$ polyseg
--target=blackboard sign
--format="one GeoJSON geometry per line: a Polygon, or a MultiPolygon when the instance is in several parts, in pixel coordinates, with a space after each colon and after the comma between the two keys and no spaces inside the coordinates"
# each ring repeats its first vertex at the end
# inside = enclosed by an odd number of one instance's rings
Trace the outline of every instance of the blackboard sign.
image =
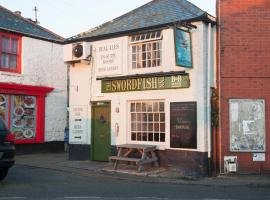
{"type": "Polygon", "coordinates": [[[197,106],[196,102],[173,102],[170,106],[170,144],[171,148],[187,148],[196,149],[197,147],[197,106]]]}

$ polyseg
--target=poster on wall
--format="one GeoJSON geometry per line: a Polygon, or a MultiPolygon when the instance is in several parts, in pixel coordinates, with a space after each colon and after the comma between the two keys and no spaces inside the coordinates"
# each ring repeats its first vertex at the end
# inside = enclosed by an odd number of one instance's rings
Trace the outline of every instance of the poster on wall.
{"type": "Polygon", "coordinates": [[[197,147],[197,107],[196,102],[174,102],[170,104],[170,144],[171,148],[185,148],[196,149],[197,147]]]}
{"type": "Polygon", "coordinates": [[[255,100],[251,99],[232,99],[229,101],[230,123],[230,150],[234,152],[265,152],[265,104],[264,100],[260,99],[255,100]]]}
{"type": "Polygon", "coordinates": [[[176,65],[179,66],[190,68],[192,68],[193,63],[192,62],[192,58],[191,39],[191,33],[178,28],[176,28],[175,31],[175,45],[176,61],[176,65]]]}
{"type": "Polygon", "coordinates": [[[70,113],[69,136],[69,143],[74,144],[87,144],[87,106],[82,105],[80,106],[71,106],[70,109],[70,113]]]}

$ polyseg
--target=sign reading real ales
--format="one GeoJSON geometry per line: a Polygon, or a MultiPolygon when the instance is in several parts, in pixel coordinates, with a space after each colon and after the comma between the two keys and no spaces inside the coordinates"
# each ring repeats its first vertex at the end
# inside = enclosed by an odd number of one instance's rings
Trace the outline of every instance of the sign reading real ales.
{"type": "Polygon", "coordinates": [[[124,92],[133,91],[154,90],[167,89],[188,88],[189,88],[190,84],[189,75],[187,74],[183,74],[185,75],[174,75],[160,76],[142,77],[130,78],[124,79],[102,80],[102,93],[124,92]]]}
{"type": "Polygon", "coordinates": [[[170,106],[170,146],[173,148],[189,148],[196,149],[197,147],[197,122],[197,113],[196,102],[173,102],[170,106]]]}

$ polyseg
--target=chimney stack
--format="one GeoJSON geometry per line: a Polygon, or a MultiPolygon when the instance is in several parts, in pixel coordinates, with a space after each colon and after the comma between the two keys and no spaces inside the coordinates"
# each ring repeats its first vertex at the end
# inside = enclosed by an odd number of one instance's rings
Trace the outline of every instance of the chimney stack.
{"type": "Polygon", "coordinates": [[[21,11],[15,11],[14,14],[20,16],[21,16],[21,11]]]}

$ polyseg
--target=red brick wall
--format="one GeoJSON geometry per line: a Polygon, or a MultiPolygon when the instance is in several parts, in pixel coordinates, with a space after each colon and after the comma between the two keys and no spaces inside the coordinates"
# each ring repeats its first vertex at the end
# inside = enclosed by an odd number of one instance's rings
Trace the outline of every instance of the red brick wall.
{"type": "Polygon", "coordinates": [[[270,0],[218,0],[217,8],[220,33],[221,37],[219,42],[220,48],[220,96],[220,143],[221,151],[219,159],[221,162],[221,167],[223,170],[223,157],[229,155],[237,155],[239,160],[239,167],[240,171],[257,172],[260,170],[270,171],[270,157],[269,153],[270,143],[270,113],[270,27],[270,0]],[[252,99],[265,99],[266,135],[266,162],[258,163],[252,161],[252,153],[231,153],[229,149],[230,148],[229,117],[229,98],[252,99]]]}

